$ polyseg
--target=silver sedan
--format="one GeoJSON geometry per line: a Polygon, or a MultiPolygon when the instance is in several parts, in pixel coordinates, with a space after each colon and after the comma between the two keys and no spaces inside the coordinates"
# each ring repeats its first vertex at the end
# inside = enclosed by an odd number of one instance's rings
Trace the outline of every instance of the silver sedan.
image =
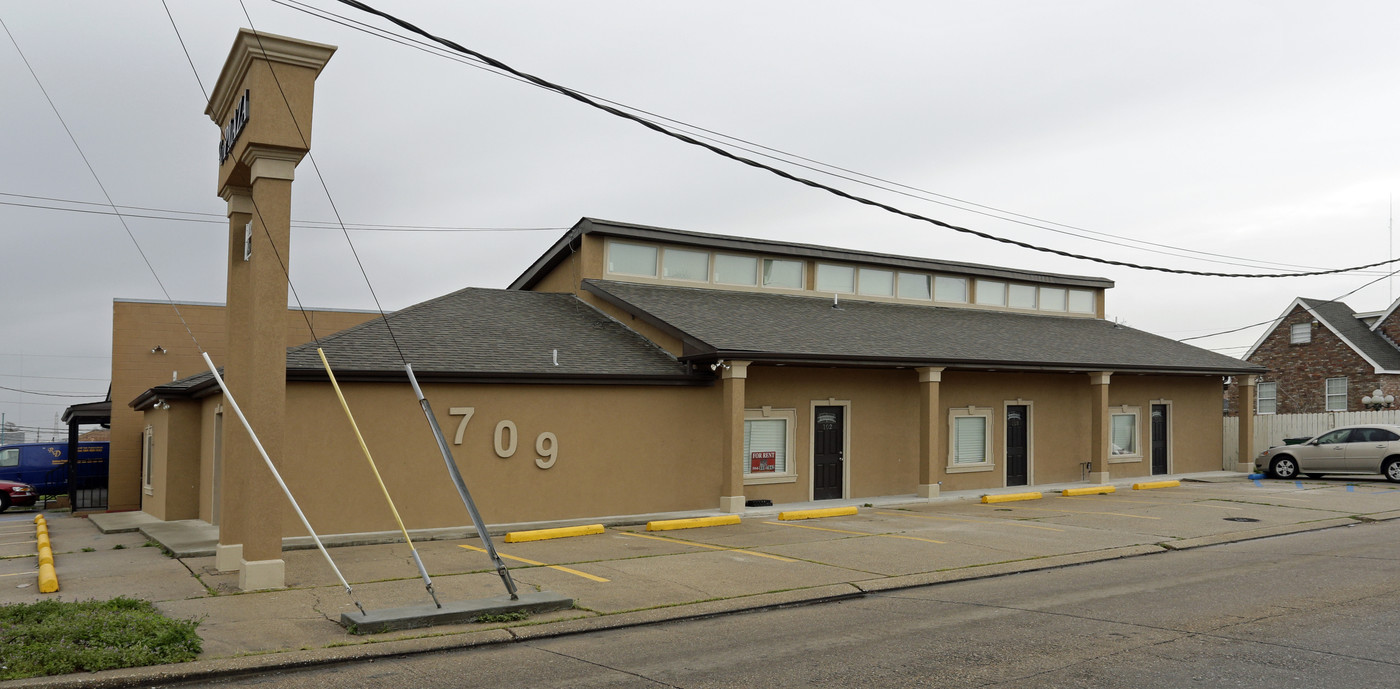
{"type": "Polygon", "coordinates": [[[1255,470],[1282,479],[1291,479],[1300,475],[1314,478],[1328,474],[1383,474],[1389,481],[1400,482],[1400,425],[1358,425],[1333,429],[1299,444],[1270,448],[1259,455],[1254,461],[1255,470]]]}

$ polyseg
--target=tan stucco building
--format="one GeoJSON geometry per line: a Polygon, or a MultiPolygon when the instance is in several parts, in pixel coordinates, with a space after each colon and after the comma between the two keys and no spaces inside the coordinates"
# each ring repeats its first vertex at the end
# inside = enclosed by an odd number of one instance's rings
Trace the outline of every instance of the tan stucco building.
{"type": "MultiPolygon", "coordinates": [[[[465,289],[388,315],[367,321],[319,339],[409,529],[460,527],[468,522],[404,372],[403,361],[411,363],[488,522],[511,523],[713,508],[740,513],[752,499],[783,503],[898,495],[932,497],[942,492],[1221,469],[1221,378],[1258,372],[1249,364],[1104,320],[1109,280],[730,237],[583,219],[506,289],[465,289]]],[[[334,534],[395,531],[393,523],[312,344],[287,350],[284,450],[273,459],[315,529],[334,534]]],[[[134,394],[132,428],[150,429],[142,508],[156,517],[220,520],[215,482],[227,423],[222,394],[205,372],[134,394]]],[[[258,521],[286,537],[305,535],[288,508],[258,521]]]]}

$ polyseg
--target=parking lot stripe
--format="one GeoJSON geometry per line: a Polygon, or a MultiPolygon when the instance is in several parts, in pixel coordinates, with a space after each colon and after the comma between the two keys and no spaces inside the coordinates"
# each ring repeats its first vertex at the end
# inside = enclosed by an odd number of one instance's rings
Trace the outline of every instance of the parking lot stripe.
{"type": "Polygon", "coordinates": [[[919,541],[938,544],[946,544],[946,542],[938,540],[884,533],[871,533],[842,530],[798,524],[790,524],[782,522],[763,522],[766,524],[784,526],[807,529],[862,536],[885,537],[896,538],[919,541]]]}
{"type": "MultiPolygon", "coordinates": [[[[1062,509],[1025,507],[1018,506],[1014,509],[1020,509],[1042,511],[1058,512],[1074,514],[1090,514],[1114,516],[1154,520],[1160,520],[1160,517],[1098,511],[1066,510],[1062,509]]],[[[1012,509],[1008,507],[1002,509],[1012,509]]]]}
{"type": "Polygon", "coordinates": [[[29,571],[27,572],[20,572],[4,574],[0,574],[0,577],[4,577],[26,575],[36,575],[38,571],[29,571]]]}
{"type": "Polygon", "coordinates": [[[910,517],[922,519],[950,521],[979,524],[1015,526],[1061,532],[1065,530],[1041,525],[1023,523],[1011,520],[979,519],[964,519],[926,515],[882,512],[878,512],[879,515],[910,517]]]}
{"type": "Polygon", "coordinates": [[[797,562],[798,560],[748,549],[719,546],[691,541],[637,533],[628,531],[619,531],[618,533],[636,537],[716,550],[744,553],[785,562],[797,562]]]}
{"type": "MultiPolygon", "coordinates": [[[[583,572],[566,567],[548,564],[498,552],[499,556],[528,564],[546,567],[578,576],[597,582],[608,583],[608,579],[583,572]]],[[[459,545],[459,547],[483,553],[487,552],[486,550],[478,547],[467,545],[459,545]]]]}
{"type": "Polygon", "coordinates": [[[1165,505],[1182,506],[1190,506],[1207,507],[1230,510],[1240,510],[1245,508],[1229,506],[1204,504],[1200,502],[1175,502],[1142,500],[1131,498],[1109,498],[1105,497],[1093,498],[1077,498],[1071,497],[1072,500],[1083,500],[1095,502],[1115,502],[1135,504],[1165,505]]]}
{"type": "Polygon", "coordinates": [[[9,542],[0,542],[0,547],[11,545],[16,545],[33,544],[37,542],[36,540],[32,540],[9,542]]]}

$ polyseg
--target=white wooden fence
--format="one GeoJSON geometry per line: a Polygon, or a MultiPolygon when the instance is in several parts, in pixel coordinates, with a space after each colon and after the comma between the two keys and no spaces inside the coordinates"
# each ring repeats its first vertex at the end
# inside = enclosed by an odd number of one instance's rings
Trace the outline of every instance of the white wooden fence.
{"type": "MultiPolygon", "coordinates": [[[[1272,414],[1256,415],[1252,451],[1244,461],[1252,461],[1257,454],[1270,447],[1284,444],[1284,438],[1311,437],[1336,427],[1365,423],[1400,424],[1400,408],[1382,411],[1338,412],[1280,415],[1272,414]]],[[[1223,469],[1234,470],[1239,454],[1239,416],[1224,417],[1223,469]]]]}

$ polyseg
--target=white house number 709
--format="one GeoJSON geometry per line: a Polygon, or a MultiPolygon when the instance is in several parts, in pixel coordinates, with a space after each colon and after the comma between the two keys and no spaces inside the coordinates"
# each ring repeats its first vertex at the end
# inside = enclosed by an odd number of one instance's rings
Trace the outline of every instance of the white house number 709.
{"type": "MultiPolygon", "coordinates": [[[[508,458],[514,455],[517,447],[518,433],[515,423],[509,420],[501,420],[495,427],[493,441],[495,453],[502,458],[508,458]]],[[[556,463],[558,451],[558,439],[552,432],[543,432],[538,435],[535,441],[535,451],[540,456],[535,459],[535,465],[542,469],[549,469],[556,463]]],[[[462,417],[457,427],[453,444],[461,445],[468,424],[475,412],[475,407],[450,407],[449,415],[462,417]]]]}

